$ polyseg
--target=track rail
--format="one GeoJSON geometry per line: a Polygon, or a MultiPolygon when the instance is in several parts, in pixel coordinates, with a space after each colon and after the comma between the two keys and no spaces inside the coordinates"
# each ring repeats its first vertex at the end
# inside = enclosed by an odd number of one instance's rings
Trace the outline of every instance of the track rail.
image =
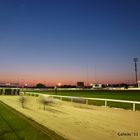
{"type": "MultiPolygon", "coordinates": [[[[61,101],[63,97],[64,98],[71,99],[71,102],[73,102],[73,99],[81,99],[85,100],[86,104],[88,104],[88,101],[91,100],[104,101],[104,106],[107,107],[107,103],[110,102],[114,102],[125,103],[132,104],[133,111],[136,111],[136,104],[140,104],[140,101],[136,101],[122,100],[111,99],[97,98],[91,98],[81,97],[69,96],[55,95],[48,94],[48,95],[45,96],[48,96],[57,97],[61,99],[61,101]]],[[[25,95],[45,95],[45,94],[38,93],[32,92],[25,92],[25,95]]]]}

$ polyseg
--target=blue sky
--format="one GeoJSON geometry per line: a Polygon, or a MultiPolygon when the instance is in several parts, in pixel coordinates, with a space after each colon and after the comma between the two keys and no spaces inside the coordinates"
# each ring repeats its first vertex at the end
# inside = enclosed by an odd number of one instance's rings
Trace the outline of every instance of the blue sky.
{"type": "MultiPolygon", "coordinates": [[[[0,62],[1,68],[0,73],[1,81],[14,81],[18,78],[30,83],[33,81],[40,82],[46,81],[46,84],[51,84],[53,85],[59,82],[66,84],[73,84],[77,81],[94,82],[109,83],[130,82],[134,82],[134,70],[133,57],[140,57],[140,0],[72,0],[2,0],[0,2],[0,51],[1,49],[0,62]]],[[[140,75],[140,69],[137,74],[140,75]]]]}

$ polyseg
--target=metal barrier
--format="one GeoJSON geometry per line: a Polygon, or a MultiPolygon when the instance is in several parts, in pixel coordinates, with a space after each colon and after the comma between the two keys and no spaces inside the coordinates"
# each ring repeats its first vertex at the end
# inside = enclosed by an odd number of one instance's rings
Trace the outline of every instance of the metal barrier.
{"type": "MultiPolygon", "coordinates": [[[[128,103],[132,104],[133,110],[134,112],[136,109],[136,104],[140,104],[140,102],[139,101],[135,101],[121,100],[110,99],[98,98],[89,98],[81,97],[67,96],[57,95],[53,95],[47,94],[48,96],[57,97],[61,99],[61,101],[64,97],[65,98],[71,99],[71,102],[73,102],[73,99],[83,99],[87,102],[85,103],[88,104],[88,101],[91,100],[104,101],[104,103],[105,101],[104,106],[107,107],[107,103],[110,102],[117,102],[124,103],[128,103]]],[[[36,96],[37,95],[46,95],[44,94],[32,92],[25,92],[25,94],[36,96]]]]}

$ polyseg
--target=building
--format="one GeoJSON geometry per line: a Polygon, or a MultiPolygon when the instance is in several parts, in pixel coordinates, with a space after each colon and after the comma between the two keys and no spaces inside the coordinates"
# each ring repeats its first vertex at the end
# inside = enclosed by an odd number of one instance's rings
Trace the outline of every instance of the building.
{"type": "Polygon", "coordinates": [[[138,81],[138,88],[140,88],[140,81],[138,81]]]}
{"type": "Polygon", "coordinates": [[[84,82],[77,82],[77,88],[84,88],[84,82]]]}
{"type": "Polygon", "coordinates": [[[0,83],[0,87],[18,87],[18,83],[0,83]]]}
{"type": "Polygon", "coordinates": [[[98,89],[102,88],[102,84],[99,84],[93,83],[92,86],[93,89],[98,89]]]}

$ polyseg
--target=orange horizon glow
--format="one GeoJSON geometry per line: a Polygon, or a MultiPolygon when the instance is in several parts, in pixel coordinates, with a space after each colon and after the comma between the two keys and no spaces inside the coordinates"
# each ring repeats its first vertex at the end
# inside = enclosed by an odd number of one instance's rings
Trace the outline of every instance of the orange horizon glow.
{"type": "Polygon", "coordinates": [[[32,71],[31,69],[27,69],[30,71],[21,71],[21,73],[17,72],[6,72],[0,73],[0,82],[13,83],[18,83],[21,85],[27,84],[28,85],[35,85],[38,83],[42,83],[46,85],[47,86],[55,86],[59,84],[57,83],[61,83],[61,85],[76,85],[78,81],[79,82],[83,82],[86,84],[84,85],[89,85],[92,83],[111,84],[126,83],[130,84],[135,83],[135,79],[134,75],[130,72],[118,74],[115,73],[113,74],[106,71],[106,72],[98,74],[90,74],[88,75],[84,73],[81,70],[78,74],[77,71],[69,71],[64,73],[61,71],[56,73],[55,71],[46,72],[44,71],[32,71]]]}
{"type": "Polygon", "coordinates": [[[94,80],[88,80],[88,81],[83,79],[71,80],[67,80],[63,79],[59,80],[50,80],[38,79],[38,80],[34,78],[33,80],[28,79],[30,80],[27,79],[29,78],[24,78],[16,80],[11,80],[13,79],[9,80],[8,78],[4,80],[1,80],[0,82],[3,83],[18,83],[20,85],[24,85],[33,86],[39,83],[41,83],[47,86],[54,86],[59,85],[57,86],[70,85],[76,85],[78,81],[79,82],[85,82],[83,83],[87,86],[90,86],[92,82],[93,83],[109,84],[118,84],[123,83],[132,84],[136,82],[133,79],[131,83],[131,81],[120,80],[122,79],[118,80],[120,79],[116,80],[96,80],[98,81],[94,80]]]}

